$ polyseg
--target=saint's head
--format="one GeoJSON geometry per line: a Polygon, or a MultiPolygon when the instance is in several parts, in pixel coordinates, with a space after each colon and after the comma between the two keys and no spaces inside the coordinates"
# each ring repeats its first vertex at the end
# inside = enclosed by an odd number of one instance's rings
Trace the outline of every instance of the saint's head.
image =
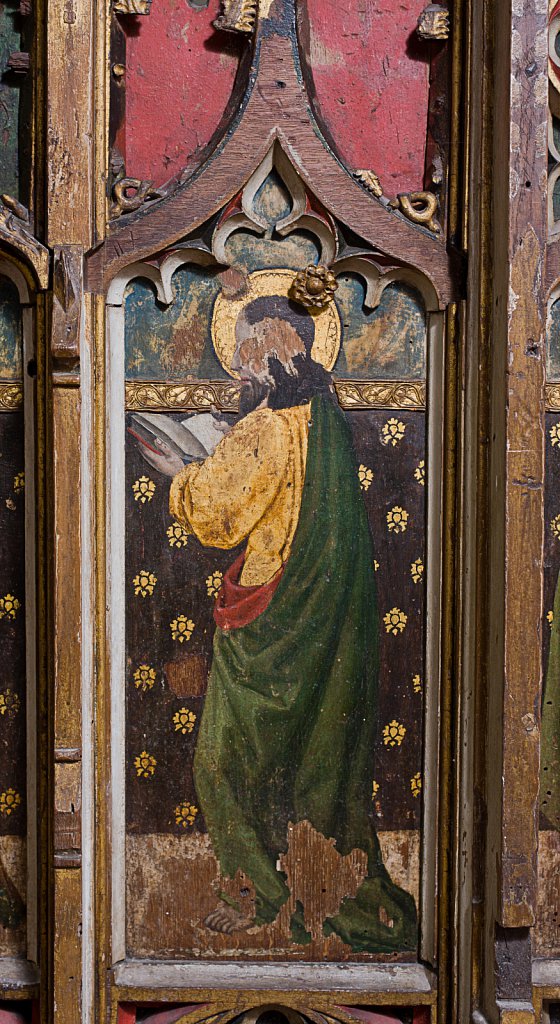
{"type": "Polygon", "coordinates": [[[231,367],[241,378],[243,385],[240,401],[240,411],[245,414],[265,400],[271,408],[283,408],[307,403],[313,395],[331,391],[331,378],[322,365],[313,359],[312,350],[315,337],[315,326],[313,318],[306,310],[284,296],[262,296],[249,303],[238,317],[236,328],[236,346],[231,367]]]}

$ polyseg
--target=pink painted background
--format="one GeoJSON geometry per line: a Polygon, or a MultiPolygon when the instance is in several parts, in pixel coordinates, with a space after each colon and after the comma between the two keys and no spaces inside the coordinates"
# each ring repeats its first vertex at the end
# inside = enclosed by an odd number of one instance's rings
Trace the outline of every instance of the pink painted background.
{"type": "Polygon", "coordinates": [[[127,175],[149,179],[159,186],[186,167],[198,164],[198,156],[217,128],[230,97],[244,40],[214,29],[212,23],[219,13],[220,0],[211,0],[207,9],[195,10],[184,0],[155,0],[149,16],[122,18],[121,23],[127,33],[126,80],[126,125],[117,138],[117,146],[124,155],[127,175]]]}
{"type": "Polygon", "coordinates": [[[426,0],[335,0],[306,0],[309,22],[311,67],[317,98],[317,115],[334,140],[338,153],[350,169],[372,169],[377,173],[387,195],[422,189],[427,125],[429,82],[429,60],[432,44],[420,43],[415,33],[418,17],[426,5],[426,0]]]}
{"type": "MultiPolygon", "coordinates": [[[[376,170],[387,195],[422,188],[427,123],[430,45],[421,44],[415,36],[416,23],[426,0],[306,0],[309,27],[311,66],[319,120],[333,138],[339,155],[351,170],[363,168],[376,170]]],[[[115,141],[125,157],[127,175],[149,179],[159,184],[199,162],[201,152],[217,128],[230,97],[244,40],[213,29],[212,22],[219,12],[219,0],[211,0],[207,9],[194,10],[186,0],[155,0],[149,16],[121,20],[127,33],[126,122],[115,141]]]]}

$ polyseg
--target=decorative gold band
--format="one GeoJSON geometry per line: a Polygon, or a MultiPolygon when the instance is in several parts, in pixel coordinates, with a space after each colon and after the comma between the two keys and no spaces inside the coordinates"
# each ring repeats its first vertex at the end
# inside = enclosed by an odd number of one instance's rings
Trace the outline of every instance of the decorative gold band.
{"type": "MultiPolygon", "coordinates": [[[[126,409],[133,410],[179,411],[217,409],[226,412],[237,412],[240,384],[232,381],[206,381],[187,384],[151,381],[127,381],[125,388],[126,409]]],[[[426,387],[424,382],[382,381],[353,381],[339,380],[334,383],[340,404],[345,410],[378,408],[399,409],[424,409],[426,402],[426,387]]]]}
{"type": "Polygon", "coordinates": [[[5,382],[0,382],[0,412],[13,412],[18,411],[22,408],[23,402],[23,387],[21,383],[5,382]]]}

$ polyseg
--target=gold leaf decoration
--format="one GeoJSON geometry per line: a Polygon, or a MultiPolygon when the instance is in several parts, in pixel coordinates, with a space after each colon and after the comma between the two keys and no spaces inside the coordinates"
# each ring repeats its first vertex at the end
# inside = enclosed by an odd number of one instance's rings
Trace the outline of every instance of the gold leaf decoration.
{"type": "Polygon", "coordinates": [[[6,690],[0,693],[0,715],[10,719],[14,718],[16,716],[20,709],[21,704],[19,696],[8,687],[6,690]]]}
{"type": "Polygon", "coordinates": [[[144,692],[150,690],[154,685],[156,678],[156,673],[153,667],[146,664],[140,664],[133,674],[133,678],[136,688],[144,692]]]}
{"type": "Polygon", "coordinates": [[[133,579],[134,592],[136,596],[141,596],[142,598],[153,595],[154,590],[157,582],[157,577],[151,572],[147,570],[141,570],[133,579]]]}
{"type": "Polygon", "coordinates": [[[420,795],[422,787],[422,780],[421,773],[417,772],[410,780],[410,785],[413,796],[416,798],[420,795]]]}
{"type": "Polygon", "coordinates": [[[421,460],[416,468],[415,467],[414,476],[415,480],[422,486],[426,485],[425,484],[425,460],[421,460]]]}
{"type": "Polygon", "coordinates": [[[216,597],[223,583],[223,572],[216,570],[210,574],[206,579],[207,595],[216,597]]]}
{"type": "Polygon", "coordinates": [[[0,794],[0,813],[3,815],[10,816],[15,809],[21,804],[21,797],[14,788],[10,788],[0,794]]]}
{"type": "Polygon", "coordinates": [[[170,623],[171,632],[173,639],[181,643],[190,640],[195,627],[195,623],[184,615],[180,615],[170,623]]]}
{"type": "Polygon", "coordinates": [[[292,300],[308,309],[324,309],[331,301],[338,284],[334,275],[330,269],[323,265],[308,264],[305,269],[297,273],[289,290],[289,296],[292,300]]]}
{"type": "Polygon", "coordinates": [[[381,432],[381,443],[386,446],[390,444],[394,447],[403,439],[406,429],[406,425],[395,417],[391,417],[383,426],[381,432]]]}
{"type": "Polygon", "coordinates": [[[179,548],[187,546],[189,533],[187,531],[179,522],[175,521],[168,528],[166,531],[170,546],[175,546],[179,548]]]}
{"type": "Polygon", "coordinates": [[[404,725],[393,718],[391,722],[384,726],[383,731],[383,744],[390,747],[400,746],[402,743],[406,733],[406,729],[404,725]]]}
{"type": "Polygon", "coordinates": [[[148,778],[152,777],[155,773],[157,762],[155,757],[146,751],[142,751],[141,754],[134,758],[134,765],[138,777],[148,778]]]}
{"type": "Polygon", "coordinates": [[[424,569],[424,565],[421,559],[416,559],[411,565],[411,576],[415,584],[419,582],[423,579],[424,569]]]}
{"type": "Polygon", "coordinates": [[[375,196],[379,198],[383,196],[383,190],[378,176],[372,170],[360,169],[353,172],[356,179],[375,196]]]}
{"type": "Polygon", "coordinates": [[[393,635],[397,635],[403,632],[406,626],[407,620],[407,615],[397,608],[395,607],[386,613],[383,619],[387,633],[392,633],[393,635]]]}
{"type": "Polygon", "coordinates": [[[407,528],[409,516],[409,513],[400,506],[394,506],[388,514],[386,518],[389,531],[397,533],[404,533],[407,528]]]}
{"type": "Polygon", "coordinates": [[[148,476],[141,476],[132,484],[132,488],[135,501],[144,504],[147,502],[151,501],[155,491],[155,484],[148,476]]]}
{"type": "Polygon", "coordinates": [[[373,478],[373,471],[369,468],[362,464],[360,464],[358,471],[358,476],[362,490],[367,491],[371,485],[373,478]]]}
{"type": "Polygon", "coordinates": [[[17,611],[20,607],[20,601],[13,595],[9,593],[0,599],[0,619],[4,617],[8,618],[15,619],[17,611]]]}
{"type": "Polygon", "coordinates": [[[173,715],[173,722],[175,726],[175,731],[179,731],[184,735],[192,732],[196,721],[196,715],[190,710],[185,707],[183,707],[173,715]]]}
{"type": "Polygon", "coordinates": [[[175,807],[175,818],[176,824],[181,825],[185,828],[189,825],[193,825],[198,813],[198,808],[194,805],[187,801],[185,801],[175,807]]]}

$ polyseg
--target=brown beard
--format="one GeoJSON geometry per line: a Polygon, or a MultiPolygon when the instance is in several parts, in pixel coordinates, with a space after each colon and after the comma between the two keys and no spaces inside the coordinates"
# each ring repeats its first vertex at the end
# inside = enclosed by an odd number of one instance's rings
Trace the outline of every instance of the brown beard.
{"type": "Polygon", "coordinates": [[[242,418],[257,408],[261,403],[267,399],[270,393],[270,384],[254,380],[243,382],[239,398],[239,418],[242,418]]]}

